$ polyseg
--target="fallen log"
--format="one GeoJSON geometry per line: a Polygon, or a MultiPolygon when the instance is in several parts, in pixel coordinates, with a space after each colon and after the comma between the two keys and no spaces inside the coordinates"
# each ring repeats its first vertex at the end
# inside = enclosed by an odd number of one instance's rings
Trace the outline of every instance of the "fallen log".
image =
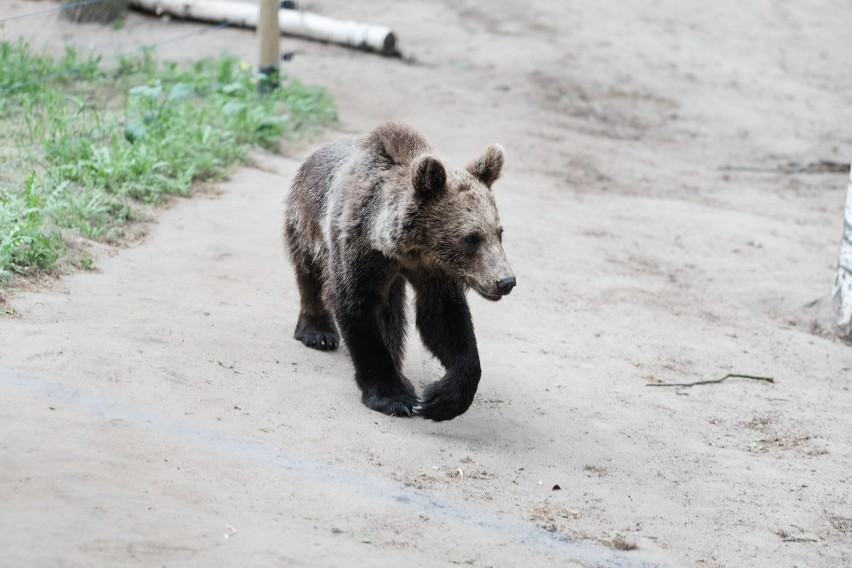
{"type": "MultiPolygon", "coordinates": [[[[282,8],[278,13],[279,27],[282,34],[300,37],[374,51],[387,55],[396,55],[396,37],[388,27],[352,21],[335,19],[303,11],[282,8]]],[[[251,4],[210,0],[128,0],[132,7],[158,14],[167,14],[181,18],[213,22],[229,22],[243,27],[256,28],[258,23],[258,6],[251,4]]]]}

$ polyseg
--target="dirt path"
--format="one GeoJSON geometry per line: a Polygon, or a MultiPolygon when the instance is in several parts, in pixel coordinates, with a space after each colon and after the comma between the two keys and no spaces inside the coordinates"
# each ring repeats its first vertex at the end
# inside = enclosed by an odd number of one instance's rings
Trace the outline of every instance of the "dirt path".
{"type": "MultiPolygon", "coordinates": [[[[310,9],[391,25],[415,64],[294,40],[282,44],[299,52],[286,69],[296,77],[328,85],[339,103],[342,131],[358,132],[390,118],[420,126],[452,162],[463,163],[496,140],[510,153],[504,178],[495,186],[519,289],[499,305],[471,298],[485,372],[477,400],[467,415],[447,424],[386,418],[360,406],[346,353],[311,353],[290,339],[298,297],[279,242],[279,204],[299,159],[264,156],[220,186],[221,196],[180,201],[159,216],[143,245],[98,257],[99,272],[64,277],[50,290],[11,299],[18,316],[0,321],[0,565],[386,565],[392,560],[424,565],[785,566],[852,566],[852,350],[811,334],[804,305],[827,294],[833,279],[845,186],[843,175],[795,175],[722,169],[728,165],[770,169],[790,161],[849,160],[852,137],[852,75],[844,72],[852,9],[832,3],[663,2],[613,7],[597,2],[380,2],[367,7],[345,2],[313,2],[310,9]],[[646,382],[685,382],[724,376],[728,371],[773,376],[774,385],[742,380],[689,389],[647,388],[646,382]],[[619,539],[639,546],[634,552],[610,549],[619,539]]],[[[110,53],[198,28],[132,15],[123,31],[71,26],[52,18],[3,28],[1,34],[62,37],[110,53]]],[[[227,49],[252,60],[256,45],[249,31],[223,30],[162,48],[165,56],[191,57],[227,49]]],[[[412,335],[406,373],[422,387],[441,372],[412,335]]],[[[29,11],[40,2],[5,2],[0,15],[29,11]]]]}

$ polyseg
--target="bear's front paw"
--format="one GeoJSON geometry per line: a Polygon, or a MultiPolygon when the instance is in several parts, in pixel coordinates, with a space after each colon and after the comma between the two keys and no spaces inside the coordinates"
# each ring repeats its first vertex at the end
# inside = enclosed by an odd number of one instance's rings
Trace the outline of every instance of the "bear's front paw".
{"type": "Polygon", "coordinates": [[[439,381],[428,385],[418,403],[413,409],[414,413],[428,419],[439,421],[450,420],[464,413],[471,405],[473,398],[473,393],[466,395],[454,384],[439,381]]]}
{"type": "Polygon", "coordinates": [[[391,416],[412,416],[412,407],[418,403],[417,398],[409,384],[405,385],[401,384],[391,389],[375,387],[366,389],[362,395],[362,401],[367,407],[391,416]]]}

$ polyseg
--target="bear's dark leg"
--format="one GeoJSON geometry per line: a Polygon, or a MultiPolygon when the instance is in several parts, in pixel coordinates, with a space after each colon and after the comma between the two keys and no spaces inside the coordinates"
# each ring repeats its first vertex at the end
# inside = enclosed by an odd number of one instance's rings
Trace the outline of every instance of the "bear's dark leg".
{"type": "Polygon", "coordinates": [[[319,350],[333,350],[337,348],[339,340],[332,317],[325,308],[322,299],[322,280],[318,271],[311,268],[305,269],[297,264],[296,277],[300,293],[301,303],[300,314],[294,334],[295,338],[307,346],[319,350]]]}
{"type": "Polygon", "coordinates": [[[356,381],[362,393],[362,402],[370,408],[389,415],[409,416],[412,408],[418,401],[411,383],[400,374],[398,363],[402,356],[402,341],[401,336],[391,338],[387,337],[400,322],[401,315],[395,310],[404,306],[404,288],[395,282],[391,287],[390,301],[386,301],[377,294],[375,278],[363,275],[359,282],[340,283],[336,291],[335,314],[340,330],[354,364],[356,381]],[[392,339],[389,346],[387,339],[392,339]]]}
{"type": "Polygon", "coordinates": [[[412,282],[416,292],[416,324],[425,345],[439,360],[446,369],[444,377],[428,386],[414,410],[423,417],[437,421],[449,420],[465,412],[473,401],[481,374],[480,362],[470,312],[463,291],[450,281],[443,279],[432,278],[412,282]]]}
{"type": "Polygon", "coordinates": [[[401,372],[403,360],[405,339],[407,331],[406,326],[406,305],[405,280],[401,277],[397,277],[390,286],[387,301],[380,311],[380,326],[384,341],[396,365],[397,369],[401,372]]]}
{"type": "Polygon", "coordinates": [[[293,337],[309,347],[320,350],[333,350],[338,346],[339,338],[332,319],[323,302],[324,274],[308,252],[304,250],[306,240],[293,220],[288,218],[285,224],[285,241],[290,253],[300,294],[300,313],[293,337]]]}

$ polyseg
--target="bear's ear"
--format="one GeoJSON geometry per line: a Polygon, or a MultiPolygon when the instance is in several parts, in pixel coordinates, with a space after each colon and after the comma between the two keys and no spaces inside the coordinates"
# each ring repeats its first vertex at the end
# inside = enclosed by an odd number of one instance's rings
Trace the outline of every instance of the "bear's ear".
{"type": "Polygon", "coordinates": [[[446,188],[446,182],[447,176],[445,168],[439,159],[431,155],[425,154],[418,157],[411,163],[410,170],[412,183],[416,193],[421,197],[430,199],[438,197],[443,194],[446,188]]]}
{"type": "Polygon", "coordinates": [[[489,188],[499,178],[505,161],[505,152],[502,146],[498,144],[490,144],[484,154],[469,164],[465,169],[489,188]]]}
{"type": "Polygon", "coordinates": [[[506,152],[500,144],[491,144],[485,151],[485,153],[467,165],[467,170],[477,179],[489,187],[500,177],[500,172],[503,171],[503,164],[506,160],[506,152]]]}

